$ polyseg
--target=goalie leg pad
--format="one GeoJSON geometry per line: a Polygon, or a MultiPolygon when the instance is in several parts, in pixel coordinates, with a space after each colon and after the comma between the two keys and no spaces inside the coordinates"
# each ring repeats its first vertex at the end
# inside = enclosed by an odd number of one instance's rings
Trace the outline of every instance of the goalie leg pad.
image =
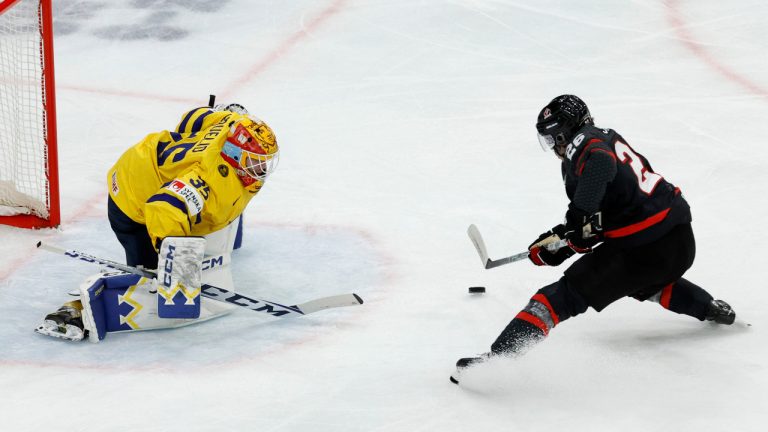
{"type": "Polygon", "coordinates": [[[231,255],[234,249],[238,248],[241,236],[242,216],[218,231],[209,234],[204,237],[206,241],[205,250],[205,256],[203,260],[203,283],[221,287],[231,291],[235,291],[230,267],[231,255]]]}
{"type": "Polygon", "coordinates": [[[157,294],[158,298],[157,311],[159,318],[196,318],[200,317],[201,296],[202,264],[206,241],[203,237],[168,237],[163,240],[160,250],[157,280],[158,280],[157,294]]]}
{"type": "Polygon", "coordinates": [[[159,329],[181,327],[221,316],[232,311],[235,307],[231,305],[207,299],[202,301],[201,310],[198,319],[170,319],[158,317],[158,296],[155,292],[158,288],[156,280],[144,278],[138,275],[124,274],[117,275],[100,273],[87,280],[80,288],[80,296],[83,307],[82,312],[82,319],[90,341],[97,342],[104,339],[107,333],[159,329]]]}

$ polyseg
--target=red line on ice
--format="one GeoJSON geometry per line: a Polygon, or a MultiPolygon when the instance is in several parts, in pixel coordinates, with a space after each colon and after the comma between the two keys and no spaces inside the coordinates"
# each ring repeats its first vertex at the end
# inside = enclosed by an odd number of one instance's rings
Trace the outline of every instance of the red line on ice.
{"type": "MultiPolygon", "coordinates": [[[[335,0],[311,19],[300,29],[291,34],[252,66],[241,76],[228,85],[219,95],[222,100],[232,97],[239,88],[247,84],[298,45],[302,40],[307,38],[311,33],[316,30],[330,18],[342,10],[347,0],[335,0]]],[[[200,98],[181,97],[170,95],[159,95],[155,94],[104,88],[98,88],[57,83],[57,89],[124,97],[182,103],[186,105],[202,104],[200,98]]]]}
{"type": "Polygon", "coordinates": [[[246,85],[296,46],[312,32],[316,30],[331,17],[341,11],[346,0],[335,0],[299,30],[297,30],[271,51],[264,56],[239,78],[229,85],[222,93],[222,100],[231,97],[239,87],[246,85]]]}
{"type": "Polygon", "coordinates": [[[745,77],[735,71],[728,65],[721,62],[711,54],[704,48],[704,44],[697,40],[695,36],[687,29],[689,27],[679,9],[679,0],[665,0],[667,15],[672,28],[680,42],[696,56],[727,79],[738,84],[750,92],[760,96],[764,98],[768,98],[768,90],[745,77]]]}

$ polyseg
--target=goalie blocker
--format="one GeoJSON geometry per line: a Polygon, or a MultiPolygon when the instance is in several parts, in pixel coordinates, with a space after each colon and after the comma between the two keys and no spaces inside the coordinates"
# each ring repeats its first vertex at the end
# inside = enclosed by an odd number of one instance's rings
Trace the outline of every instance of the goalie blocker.
{"type": "Polygon", "coordinates": [[[160,248],[157,278],[157,313],[160,318],[199,318],[201,309],[201,295],[202,263],[206,240],[201,237],[168,237],[163,240],[160,248]]]}

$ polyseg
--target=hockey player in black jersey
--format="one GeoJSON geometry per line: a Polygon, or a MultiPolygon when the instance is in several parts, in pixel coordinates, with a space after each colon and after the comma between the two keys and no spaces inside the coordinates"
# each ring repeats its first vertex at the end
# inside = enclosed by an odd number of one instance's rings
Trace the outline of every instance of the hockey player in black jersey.
{"type": "Polygon", "coordinates": [[[626,297],[657,302],[670,311],[721,324],[733,324],[736,314],[726,302],[714,299],[708,292],[682,277],[694,261],[695,246],[690,209],[680,190],[653,170],[647,159],[632,148],[615,130],[597,128],[586,104],[574,95],[563,95],[555,98],[540,111],[536,124],[540,143],[545,150],[553,150],[562,163],[561,168],[569,203],[564,223],[542,234],[529,246],[529,259],[537,266],[557,266],[575,254],[580,255],[559,280],[540,289],[502,332],[491,346],[490,352],[478,357],[464,358],[457,361],[457,374],[450,378],[456,383],[460,370],[496,355],[518,356],[546,337],[550,330],[563,321],[585,312],[589,306],[599,312],[618,299],[626,297]],[[551,253],[545,246],[565,238],[568,246],[551,253]]]}

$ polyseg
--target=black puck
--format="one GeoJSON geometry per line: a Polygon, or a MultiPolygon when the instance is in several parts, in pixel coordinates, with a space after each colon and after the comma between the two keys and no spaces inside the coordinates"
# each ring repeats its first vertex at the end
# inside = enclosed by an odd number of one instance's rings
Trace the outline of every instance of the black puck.
{"type": "Polygon", "coordinates": [[[485,293],[486,290],[485,287],[477,286],[473,286],[475,287],[470,287],[468,288],[468,292],[472,294],[479,293],[485,293]]]}

